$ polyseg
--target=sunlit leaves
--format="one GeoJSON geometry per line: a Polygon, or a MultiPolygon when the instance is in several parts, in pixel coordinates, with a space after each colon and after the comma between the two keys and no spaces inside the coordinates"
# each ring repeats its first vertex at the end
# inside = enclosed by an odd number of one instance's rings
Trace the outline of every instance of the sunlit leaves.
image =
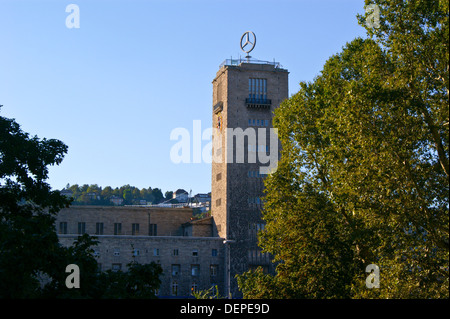
{"type": "Polygon", "coordinates": [[[300,84],[300,90],[276,110],[274,122],[282,144],[282,157],[277,171],[266,179],[267,192],[264,217],[267,223],[266,231],[260,239],[261,246],[273,255],[278,263],[276,280],[279,297],[333,298],[346,297],[401,298],[448,297],[449,216],[448,211],[448,7],[437,1],[380,1],[365,1],[380,7],[380,29],[368,29],[370,39],[354,39],[326,62],[320,75],[312,82],[300,84]],[[368,290],[364,284],[366,266],[372,262],[380,266],[382,277],[380,289],[368,290]]]}

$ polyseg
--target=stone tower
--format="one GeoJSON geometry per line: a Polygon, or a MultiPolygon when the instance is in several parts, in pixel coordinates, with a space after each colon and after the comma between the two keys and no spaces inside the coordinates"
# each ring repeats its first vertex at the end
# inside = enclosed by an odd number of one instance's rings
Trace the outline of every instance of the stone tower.
{"type": "Polygon", "coordinates": [[[226,240],[227,262],[229,268],[225,272],[225,285],[233,297],[239,297],[235,275],[260,266],[267,272],[273,272],[272,265],[267,254],[263,254],[258,246],[257,232],[265,227],[261,217],[263,190],[263,180],[266,175],[268,166],[273,166],[278,159],[280,146],[272,128],[273,111],[284,99],[288,98],[288,71],[275,62],[230,59],[223,62],[213,81],[213,151],[212,174],[211,205],[215,233],[226,240]]]}

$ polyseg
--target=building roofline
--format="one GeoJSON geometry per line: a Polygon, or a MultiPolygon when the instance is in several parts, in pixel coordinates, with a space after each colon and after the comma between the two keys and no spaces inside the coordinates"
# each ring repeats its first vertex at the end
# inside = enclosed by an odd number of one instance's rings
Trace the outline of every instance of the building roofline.
{"type": "Polygon", "coordinates": [[[226,59],[219,65],[219,69],[223,67],[224,66],[241,66],[245,64],[269,65],[270,65],[277,69],[284,70],[283,66],[279,63],[281,62],[277,62],[274,60],[272,61],[262,60],[242,58],[235,59],[231,58],[232,59],[226,59]]]}
{"type": "Polygon", "coordinates": [[[192,207],[174,207],[154,206],[134,205],[116,206],[110,205],[112,206],[96,205],[71,205],[67,208],[86,209],[111,210],[151,210],[156,211],[160,210],[173,211],[192,211],[192,207]]]}
{"type": "Polygon", "coordinates": [[[186,222],[182,224],[183,226],[191,224],[200,224],[204,222],[212,222],[213,217],[211,216],[207,216],[209,217],[205,217],[200,219],[194,219],[186,222]]]}
{"type": "MultiPolygon", "coordinates": [[[[194,240],[224,240],[224,238],[218,237],[205,237],[183,236],[158,236],[138,235],[91,235],[89,236],[95,237],[99,239],[105,238],[124,239],[169,239],[194,240]]],[[[65,238],[77,238],[81,235],[75,234],[58,234],[58,237],[65,238]]]]}

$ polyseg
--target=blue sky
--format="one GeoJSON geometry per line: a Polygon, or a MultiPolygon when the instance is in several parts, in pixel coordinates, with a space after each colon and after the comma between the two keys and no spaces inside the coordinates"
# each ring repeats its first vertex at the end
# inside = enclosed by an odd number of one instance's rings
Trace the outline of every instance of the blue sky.
{"type": "Polygon", "coordinates": [[[183,188],[194,193],[210,192],[211,184],[211,165],[204,163],[171,163],[170,150],[176,142],[170,140],[170,132],[177,127],[187,128],[193,134],[193,120],[201,120],[202,130],[211,126],[212,94],[212,83],[221,61],[231,57],[245,57],[239,46],[240,36],[249,29],[257,35],[257,45],[251,54],[255,59],[276,61],[289,70],[289,94],[297,93],[299,81],[311,81],[319,74],[326,60],[357,36],[365,37],[365,30],[357,24],[356,13],[365,13],[363,0],[139,0],[46,0],[0,0],[0,104],[4,105],[0,111],[1,116],[15,118],[25,132],[44,138],[56,138],[68,145],[69,151],[61,165],[50,168],[49,182],[53,188],[61,189],[67,184],[94,184],[116,187],[128,184],[138,187],[159,187],[163,192],[183,188]],[[80,28],[66,28],[66,6],[72,3],[78,5],[80,12],[80,28]]]}

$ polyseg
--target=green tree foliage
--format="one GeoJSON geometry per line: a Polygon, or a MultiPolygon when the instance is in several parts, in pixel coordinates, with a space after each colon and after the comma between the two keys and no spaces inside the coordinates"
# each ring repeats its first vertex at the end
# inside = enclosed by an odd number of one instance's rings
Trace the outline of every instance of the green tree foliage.
{"type": "Polygon", "coordinates": [[[259,273],[246,273],[237,279],[246,298],[274,297],[285,298],[449,298],[449,191],[448,154],[449,148],[448,65],[448,1],[366,1],[367,5],[376,4],[380,10],[380,27],[365,25],[367,15],[358,19],[368,28],[369,39],[355,39],[327,61],[320,75],[312,83],[301,83],[299,92],[286,101],[276,110],[274,120],[283,148],[277,171],[267,178],[264,217],[268,225],[260,236],[260,245],[266,251],[272,253],[277,264],[277,275],[273,277],[259,273]],[[367,289],[365,267],[373,263],[381,267],[380,288],[367,289]]]}
{"type": "Polygon", "coordinates": [[[132,202],[133,197],[131,189],[128,188],[123,191],[123,195],[124,203],[129,205],[133,203],[132,202]]]}
{"type": "Polygon", "coordinates": [[[149,264],[140,264],[136,262],[132,262],[127,265],[128,269],[126,272],[120,271],[114,272],[109,270],[100,274],[98,278],[101,288],[101,294],[96,296],[96,298],[117,299],[152,299],[156,298],[155,291],[160,288],[161,281],[159,277],[162,273],[162,269],[160,265],[153,262],[149,264]]]}
{"type": "Polygon", "coordinates": [[[164,195],[165,195],[165,200],[169,200],[173,198],[173,191],[166,191],[164,195]]]}
{"type": "Polygon", "coordinates": [[[94,255],[94,248],[98,243],[97,238],[84,234],[77,239],[71,247],[61,247],[59,256],[60,260],[59,264],[64,265],[74,264],[78,266],[80,270],[80,287],[76,288],[68,289],[65,284],[67,273],[60,271],[48,275],[47,279],[51,279],[43,288],[40,297],[47,298],[53,298],[114,299],[152,299],[156,298],[155,292],[159,287],[161,283],[160,276],[162,273],[162,269],[160,265],[153,262],[148,264],[140,264],[134,261],[127,265],[127,271],[116,271],[108,270],[104,272],[99,272],[97,261],[94,255]]]}
{"type": "Polygon", "coordinates": [[[96,259],[94,256],[94,251],[93,247],[99,244],[95,237],[85,234],[78,237],[72,246],[67,247],[59,246],[58,250],[55,254],[54,262],[57,266],[52,269],[52,272],[46,272],[39,297],[44,298],[100,298],[104,293],[96,259]],[[80,271],[80,288],[74,289],[68,289],[66,285],[66,279],[68,275],[65,271],[66,265],[74,264],[78,266],[80,271]]]}
{"type": "Polygon", "coordinates": [[[209,288],[209,289],[197,291],[193,291],[192,294],[193,295],[195,299],[225,299],[219,293],[218,286],[216,285],[214,286],[209,288]]]}
{"type": "Polygon", "coordinates": [[[24,298],[33,297],[37,294],[39,287],[37,276],[39,272],[50,273],[54,271],[55,252],[59,251],[58,239],[54,229],[55,214],[62,208],[67,206],[71,202],[57,191],[53,191],[45,181],[48,176],[48,165],[59,165],[67,151],[67,146],[60,141],[52,139],[40,139],[36,136],[31,137],[20,129],[19,124],[12,119],[0,117],[0,297],[24,298]]]}
{"type": "MultiPolygon", "coordinates": [[[[98,243],[96,239],[85,234],[77,239],[72,246],[64,247],[60,244],[54,226],[56,212],[70,204],[71,200],[50,188],[46,181],[48,177],[48,165],[59,165],[67,151],[67,146],[59,140],[40,139],[22,131],[18,123],[11,119],[0,117],[0,298],[155,298],[154,292],[160,285],[159,275],[163,272],[161,267],[153,263],[142,265],[135,263],[130,264],[127,272],[114,273],[110,272],[99,273],[93,247],[98,243]],[[65,269],[68,264],[76,264],[80,270],[80,289],[67,289],[65,282],[67,275],[65,269]]],[[[78,195],[101,191],[97,185],[85,185],[81,187],[68,185],[68,188],[78,195]]]]}
{"type": "Polygon", "coordinates": [[[133,205],[140,204],[140,200],[145,200],[145,203],[158,204],[164,201],[164,197],[161,190],[158,188],[153,188],[149,187],[148,189],[144,188],[140,189],[134,186],[124,185],[113,189],[111,186],[102,187],[95,184],[90,185],[86,184],[79,186],[78,183],[65,188],[64,191],[70,191],[73,199],[72,205],[115,205],[109,200],[114,196],[124,199],[123,204],[126,205],[133,205]]]}

